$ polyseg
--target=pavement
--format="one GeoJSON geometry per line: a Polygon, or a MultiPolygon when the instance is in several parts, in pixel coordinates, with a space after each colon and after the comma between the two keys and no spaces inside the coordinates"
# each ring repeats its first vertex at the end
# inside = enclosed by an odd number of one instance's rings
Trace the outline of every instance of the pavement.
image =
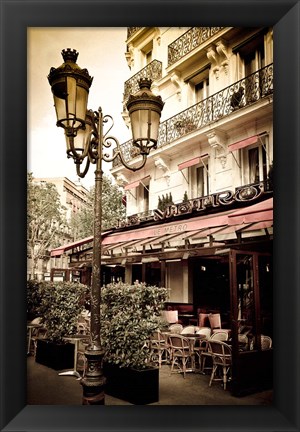
{"type": "MultiPolygon", "coordinates": [[[[163,365],[160,370],[159,378],[160,382],[159,397],[159,401],[150,405],[258,405],[272,405],[273,391],[269,390],[241,397],[236,397],[232,396],[229,390],[224,390],[219,382],[212,383],[212,387],[209,387],[209,375],[203,375],[199,373],[187,373],[185,378],[179,373],[170,373],[170,365],[163,365]]],[[[27,405],[82,405],[82,387],[79,380],[73,376],[62,376],[58,375],[60,371],[55,370],[42,365],[35,362],[34,357],[30,355],[27,358],[27,405]]],[[[130,403],[107,395],[105,397],[105,405],[131,405],[130,403]]]]}

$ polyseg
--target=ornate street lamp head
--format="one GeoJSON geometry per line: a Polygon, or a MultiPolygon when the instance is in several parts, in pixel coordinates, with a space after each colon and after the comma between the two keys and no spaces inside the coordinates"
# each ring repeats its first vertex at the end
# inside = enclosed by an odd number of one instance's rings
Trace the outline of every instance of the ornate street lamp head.
{"type": "Polygon", "coordinates": [[[78,55],[78,51],[68,48],[62,51],[62,55],[64,60],[63,64],[57,68],[51,68],[48,76],[48,80],[50,84],[54,99],[54,104],[57,116],[57,126],[63,127],[67,136],[76,137],[78,129],[85,128],[85,124],[89,89],[92,83],[93,79],[89,74],[87,69],[81,69],[76,63],[78,55]]]}
{"type": "Polygon", "coordinates": [[[133,139],[133,145],[139,148],[141,155],[146,154],[147,156],[152,148],[156,148],[157,144],[160,118],[164,103],[160,96],[155,96],[150,89],[152,82],[149,78],[142,78],[139,82],[140,90],[134,95],[130,95],[126,105],[130,116],[133,139]]]}

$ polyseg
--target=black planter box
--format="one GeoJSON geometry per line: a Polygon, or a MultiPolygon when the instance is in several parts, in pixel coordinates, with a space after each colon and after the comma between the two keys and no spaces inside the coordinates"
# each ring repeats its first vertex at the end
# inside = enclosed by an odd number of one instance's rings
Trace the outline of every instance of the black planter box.
{"type": "Polygon", "coordinates": [[[36,360],[37,364],[38,363],[56,370],[73,369],[74,365],[74,344],[69,343],[63,344],[65,343],[58,344],[45,340],[37,340],[36,360]]]}
{"type": "Polygon", "coordinates": [[[106,382],[105,393],[109,395],[129,402],[136,405],[144,405],[159,401],[159,368],[150,368],[139,370],[127,367],[120,367],[116,365],[105,363],[104,366],[104,375],[106,378],[106,382]]]}

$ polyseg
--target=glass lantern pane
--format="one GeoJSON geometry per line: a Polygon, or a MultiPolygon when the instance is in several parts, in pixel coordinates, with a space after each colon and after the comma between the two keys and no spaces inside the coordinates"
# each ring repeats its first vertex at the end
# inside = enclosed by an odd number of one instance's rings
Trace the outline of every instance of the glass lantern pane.
{"type": "Polygon", "coordinates": [[[66,114],[66,100],[60,98],[54,95],[53,96],[54,100],[54,104],[56,112],[57,117],[57,121],[62,121],[60,120],[66,119],[67,115],[66,114]]]}
{"type": "Polygon", "coordinates": [[[76,106],[76,118],[81,120],[83,121],[85,120],[86,112],[87,108],[88,94],[87,90],[82,87],[77,85],[77,89],[76,106]]]}
{"type": "Polygon", "coordinates": [[[156,111],[151,111],[151,139],[157,141],[158,137],[158,133],[159,127],[160,117],[159,113],[155,112],[156,111]]]}
{"type": "Polygon", "coordinates": [[[76,127],[74,123],[74,119],[76,115],[76,108],[75,110],[76,102],[76,79],[68,75],[67,80],[67,114],[69,122],[68,121],[68,126],[75,127],[76,127]]]}
{"type": "Polygon", "coordinates": [[[144,138],[144,139],[148,137],[148,110],[136,110],[138,111],[134,111],[131,115],[131,123],[133,138],[134,141],[137,140],[144,138]]]}

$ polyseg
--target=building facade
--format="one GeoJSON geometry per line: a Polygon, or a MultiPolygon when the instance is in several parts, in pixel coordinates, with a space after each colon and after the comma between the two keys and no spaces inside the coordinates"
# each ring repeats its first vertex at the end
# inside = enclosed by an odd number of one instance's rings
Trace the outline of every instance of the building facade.
{"type": "MultiPolygon", "coordinates": [[[[83,208],[89,206],[88,195],[88,190],[79,182],[75,183],[64,177],[55,177],[51,178],[33,178],[33,183],[42,184],[46,182],[55,185],[60,198],[60,204],[66,208],[66,216],[67,222],[70,222],[72,215],[74,215],[83,208]]],[[[51,268],[57,268],[62,269],[57,274],[56,280],[62,280],[64,276],[65,271],[69,266],[69,260],[67,256],[62,256],[55,258],[51,258],[49,251],[45,251],[44,257],[38,261],[35,277],[37,280],[50,279],[51,275],[51,268]]],[[[64,237],[61,239],[61,243],[64,244],[73,240],[72,233],[69,229],[64,233],[64,237]]],[[[31,278],[31,259],[28,255],[27,262],[27,277],[31,278]]]]}
{"type": "MultiPolygon", "coordinates": [[[[165,103],[162,113],[157,148],[151,151],[146,164],[140,171],[130,172],[116,158],[111,172],[126,194],[127,220],[102,236],[102,273],[103,283],[120,280],[132,283],[136,280],[167,287],[170,291],[169,309],[180,309],[183,322],[197,321],[199,313],[220,312],[222,319],[222,327],[231,328],[234,357],[234,392],[239,393],[271,381],[270,352],[262,354],[261,335],[272,336],[272,255],[273,233],[273,28],[196,27],[190,28],[132,27],[127,30],[126,57],[132,76],[124,83],[123,106],[123,119],[128,122],[126,102],[130,94],[137,92],[139,79],[147,77],[152,80],[152,91],[160,95],[165,103]],[[242,327],[250,329],[254,341],[248,354],[241,357],[238,347],[238,335],[242,327]],[[262,374],[244,373],[251,358],[251,370],[260,370],[262,374]]],[[[70,267],[81,271],[85,281],[90,270],[92,239],[86,239],[80,244],[74,244],[52,251],[53,257],[69,253],[70,267]]],[[[122,144],[124,159],[133,165],[141,159],[129,142],[122,144]]]]}

